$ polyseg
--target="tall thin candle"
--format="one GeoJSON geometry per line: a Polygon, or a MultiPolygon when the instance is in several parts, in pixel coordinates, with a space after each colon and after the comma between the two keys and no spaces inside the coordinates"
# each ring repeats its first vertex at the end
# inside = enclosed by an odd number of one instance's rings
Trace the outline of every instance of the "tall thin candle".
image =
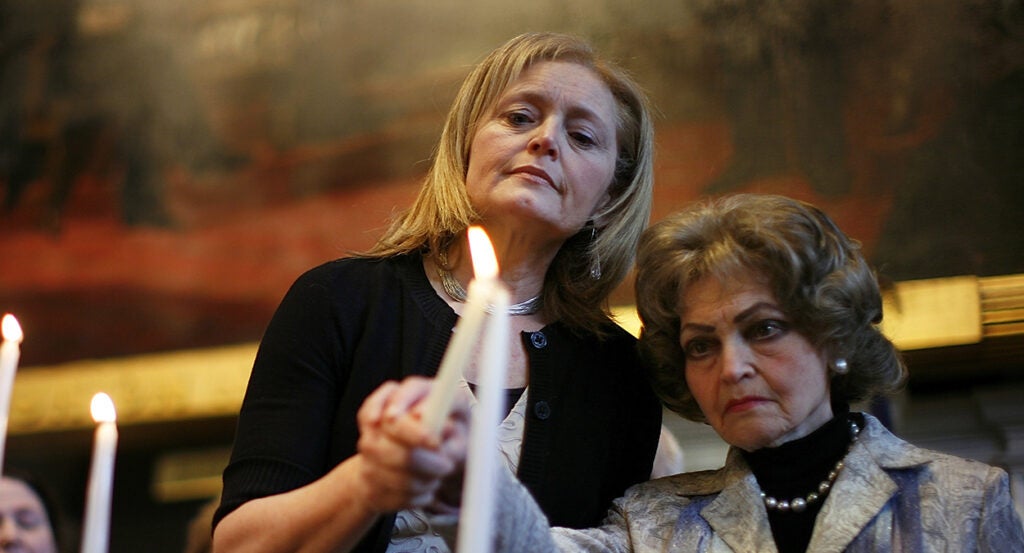
{"type": "Polygon", "coordinates": [[[491,297],[493,311],[488,322],[480,362],[480,380],[477,387],[478,403],[472,414],[468,454],[456,551],[460,553],[481,553],[491,551],[492,529],[496,503],[495,493],[497,472],[500,468],[500,455],[497,436],[497,429],[502,419],[503,393],[510,350],[510,320],[507,312],[510,301],[508,290],[499,282],[495,282],[491,297]]]}
{"type": "Polygon", "coordinates": [[[16,318],[10,314],[5,314],[0,325],[2,329],[3,341],[0,345],[0,473],[2,473],[4,463],[11,397],[15,375],[20,357],[20,344],[23,338],[22,330],[16,318]]]}
{"type": "Polygon", "coordinates": [[[473,353],[473,348],[482,330],[485,317],[494,289],[497,284],[498,267],[495,254],[485,231],[480,227],[473,226],[466,231],[474,270],[474,278],[469,285],[466,302],[459,321],[456,325],[435,379],[435,383],[424,405],[424,423],[435,435],[440,433],[450,409],[458,384],[473,353]]]}
{"type": "Polygon", "coordinates": [[[92,415],[97,424],[95,433],[93,453],[88,484],[81,553],[107,553],[108,549],[111,513],[111,500],[115,457],[118,438],[115,407],[110,397],[102,392],[93,396],[91,404],[92,415]]]}

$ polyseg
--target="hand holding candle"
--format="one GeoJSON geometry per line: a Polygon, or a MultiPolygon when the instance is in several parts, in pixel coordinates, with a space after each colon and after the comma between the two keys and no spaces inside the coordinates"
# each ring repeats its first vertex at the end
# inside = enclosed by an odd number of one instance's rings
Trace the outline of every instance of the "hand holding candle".
{"type": "Polygon", "coordinates": [[[2,327],[3,341],[0,345],[0,474],[3,468],[10,407],[13,384],[20,356],[20,344],[23,338],[22,330],[16,318],[10,314],[5,314],[0,325],[2,327]]]}
{"type": "Polygon", "coordinates": [[[107,553],[108,549],[111,509],[111,499],[114,463],[118,438],[116,423],[116,412],[111,398],[103,392],[95,394],[91,403],[92,415],[97,424],[88,486],[81,553],[107,553]]]}

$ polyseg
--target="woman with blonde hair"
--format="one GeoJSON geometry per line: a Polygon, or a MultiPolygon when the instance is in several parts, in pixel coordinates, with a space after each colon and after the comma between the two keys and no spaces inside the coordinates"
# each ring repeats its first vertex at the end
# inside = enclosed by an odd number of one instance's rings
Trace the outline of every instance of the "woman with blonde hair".
{"type": "MultiPolygon", "coordinates": [[[[467,77],[450,110],[430,171],[413,206],[398,218],[369,252],[321,265],[301,276],[282,301],[261,343],[240,415],[232,459],[224,474],[224,497],[215,519],[214,551],[432,551],[446,546],[430,529],[426,508],[431,507],[436,477],[454,466],[445,451],[421,451],[411,455],[356,412],[367,397],[388,380],[435,373],[460,313],[472,272],[465,235],[468,225],[484,226],[494,244],[503,280],[511,292],[512,354],[507,369],[508,415],[498,430],[504,461],[556,524],[584,528],[598,523],[608,503],[631,485],[649,478],[660,429],[661,407],[638,367],[635,340],[609,318],[608,296],[630,270],[638,238],[648,222],[652,190],[653,128],[644,94],[624,72],[599,59],[586,42],[562,34],[532,33],[514,38],[488,55],[467,77]]],[[[464,374],[463,393],[469,397],[479,369],[472,364],[464,374]]],[[[457,423],[443,437],[447,443],[461,439],[457,423]]]]}

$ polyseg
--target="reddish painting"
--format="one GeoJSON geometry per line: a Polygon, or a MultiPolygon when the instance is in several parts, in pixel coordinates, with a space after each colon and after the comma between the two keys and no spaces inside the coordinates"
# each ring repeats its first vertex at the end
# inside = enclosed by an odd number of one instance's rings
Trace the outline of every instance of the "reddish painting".
{"type": "MultiPolygon", "coordinates": [[[[652,1],[643,8],[611,0],[550,3],[316,1],[2,0],[0,11],[0,311],[16,313],[27,335],[21,360],[27,366],[258,340],[279,299],[298,274],[314,265],[369,246],[394,213],[410,203],[428,163],[445,112],[463,75],[488,50],[524,30],[556,30],[580,34],[631,71],[647,87],[658,115],[655,220],[701,196],[750,191],[783,193],[817,203],[862,244],[884,279],[899,280],[966,274],[1024,273],[1024,11],[1018,2],[950,1],[937,8],[930,2],[761,2],[749,0],[652,1]]],[[[624,284],[615,301],[630,303],[630,286],[624,284]]]]}

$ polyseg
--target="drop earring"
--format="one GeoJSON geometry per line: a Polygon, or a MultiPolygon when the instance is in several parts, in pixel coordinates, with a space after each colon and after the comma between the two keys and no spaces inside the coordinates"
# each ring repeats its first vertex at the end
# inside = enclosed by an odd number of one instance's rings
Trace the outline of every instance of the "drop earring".
{"type": "Polygon", "coordinates": [[[599,254],[595,247],[596,239],[596,227],[591,226],[591,241],[592,261],[589,273],[591,278],[594,280],[600,280],[602,273],[599,254]]]}

